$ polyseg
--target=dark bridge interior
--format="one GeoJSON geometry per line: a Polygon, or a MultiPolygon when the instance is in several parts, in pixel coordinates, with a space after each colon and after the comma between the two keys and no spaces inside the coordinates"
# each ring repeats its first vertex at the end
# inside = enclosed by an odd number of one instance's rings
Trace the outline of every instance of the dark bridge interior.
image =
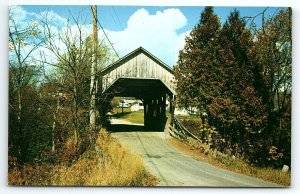
{"type": "Polygon", "coordinates": [[[162,81],[158,79],[152,79],[130,78],[119,78],[105,91],[103,95],[107,94],[106,98],[109,102],[114,96],[129,97],[134,97],[143,101],[144,107],[144,126],[134,125],[113,125],[109,126],[109,131],[163,131],[165,127],[167,121],[166,110],[166,99],[168,94],[172,102],[173,95],[172,92],[168,89],[162,81]]]}
{"type": "Polygon", "coordinates": [[[134,97],[139,99],[154,98],[168,94],[168,95],[172,95],[172,93],[165,85],[160,79],[144,78],[120,78],[117,80],[107,89],[106,93],[111,93],[113,92],[115,96],[132,97],[134,97]]]}

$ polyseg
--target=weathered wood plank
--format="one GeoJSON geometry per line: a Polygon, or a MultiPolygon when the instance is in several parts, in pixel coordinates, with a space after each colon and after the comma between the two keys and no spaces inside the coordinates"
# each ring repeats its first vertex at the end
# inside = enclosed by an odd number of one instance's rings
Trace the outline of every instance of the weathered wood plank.
{"type": "Polygon", "coordinates": [[[131,78],[135,77],[138,78],[153,78],[160,79],[174,94],[175,85],[173,81],[175,79],[172,71],[166,65],[162,64],[159,60],[152,57],[141,49],[141,52],[137,52],[130,55],[126,57],[129,59],[122,59],[124,60],[117,64],[115,68],[111,67],[111,68],[107,70],[103,76],[102,88],[104,90],[117,80],[117,79],[122,78],[130,77],[131,78]]]}

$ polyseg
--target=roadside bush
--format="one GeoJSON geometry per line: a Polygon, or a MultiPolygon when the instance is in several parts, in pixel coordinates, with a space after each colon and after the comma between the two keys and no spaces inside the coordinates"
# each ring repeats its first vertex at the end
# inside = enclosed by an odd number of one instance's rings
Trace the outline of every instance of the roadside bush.
{"type": "Polygon", "coordinates": [[[247,144],[245,152],[246,153],[244,158],[251,164],[256,166],[265,167],[281,168],[284,162],[283,163],[284,158],[284,154],[276,147],[274,146],[270,146],[267,144],[260,143],[261,141],[260,142],[256,142],[252,144],[248,141],[245,143],[247,144]]]}
{"type": "Polygon", "coordinates": [[[191,132],[195,135],[198,136],[199,136],[200,132],[199,130],[199,126],[203,125],[202,124],[202,123],[200,119],[196,119],[188,118],[190,119],[185,118],[181,120],[183,125],[191,132]]]}
{"type": "Polygon", "coordinates": [[[41,186],[50,185],[51,183],[51,174],[53,167],[53,165],[43,165],[39,163],[29,164],[25,164],[21,165],[17,163],[17,159],[14,157],[9,157],[8,181],[9,186],[10,185],[28,185],[41,186]]]}
{"type": "MultiPolygon", "coordinates": [[[[225,139],[223,139],[215,127],[210,127],[202,123],[200,119],[189,119],[185,118],[183,119],[182,120],[182,124],[191,132],[198,137],[201,141],[201,145],[205,145],[205,147],[207,147],[212,150],[216,149],[219,151],[224,152],[225,148],[226,148],[225,139]]],[[[188,143],[193,147],[195,147],[195,143],[190,143],[193,141],[189,140],[188,139],[188,143]]]]}

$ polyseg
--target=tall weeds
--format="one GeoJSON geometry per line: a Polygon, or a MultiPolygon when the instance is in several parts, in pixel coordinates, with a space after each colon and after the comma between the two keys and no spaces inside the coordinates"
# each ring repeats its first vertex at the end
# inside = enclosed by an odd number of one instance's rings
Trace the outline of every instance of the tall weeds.
{"type": "Polygon", "coordinates": [[[66,186],[154,186],[157,182],[156,178],[148,173],[144,167],[142,157],[130,153],[129,150],[121,145],[104,130],[101,130],[95,145],[82,154],[77,161],[71,164],[61,164],[50,166],[45,165],[38,168],[29,165],[21,168],[16,167],[9,170],[9,184],[16,185],[43,185],[66,186]],[[46,172],[42,170],[43,168],[48,170],[46,172]]]}

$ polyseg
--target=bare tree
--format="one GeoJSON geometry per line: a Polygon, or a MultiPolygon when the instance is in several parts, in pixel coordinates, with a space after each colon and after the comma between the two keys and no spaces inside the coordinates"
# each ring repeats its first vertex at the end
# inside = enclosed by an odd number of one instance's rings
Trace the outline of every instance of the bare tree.
{"type": "MultiPolygon", "coordinates": [[[[32,54],[43,44],[43,40],[39,38],[40,34],[37,24],[33,22],[29,22],[25,25],[18,23],[14,20],[14,8],[11,8],[9,14],[9,61],[10,83],[10,90],[17,90],[16,91],[17,107],[11,104],[10,103],[10,107],[12,112],[16,112],[17,118],[17,123],[18,133],[17,137],[22,138],[16,141],[21,142],[24,133],[24,120],[23,116],[24,94],[25,90],[32,84],[33,80],[36,79],[38,71],[36,67],[32,63],[32,54]]],[[[20,142],[18,150],[22,149],[20,142]]],[[[15,97],[10,96],[10,100],[15,97]]],[[[10,91],[11,95],[14,91],[10,91]]],[[[21,151],[18,152],[22,153],[21,151]]]]}
{"type": "MultiPolygon", "coordinates": [[[[69,103],[70,113],[72,120],[72,124],[74,140],[74,147],[78,141],[79,130],[86,128],[88,121],[87,113],[90,118],[92,112],[89,112],[92,92],[90,90],[91,73],[95,74],[100,70],[101,64],[106,64],[109,51],[102,42],[97,47],[97,59],[93,54],[92,38],[90,34],[91,31],[82,22],[82,17],[75,18],[71,15],[68,21],[63,28],[56,33],[53,30],[53,26],[51,26],[51,22],[46,14],[41,22],[42,24],[43,33],[45,37],[45,47],[55,59],[51,61],[47,58],[45,53],[41,53],[43,56],[40,62],[56,70],[59,78],[59,81],[62,87],[62,92],[68,94],[66,100],[69,103]],[[94,68],[94,72],[91,72],[91,67],[93,60],[97,60],[97,62],[100,66],[94,68]]],[[[93,83],[93,87],[95,87],[95,83],[93,83]]]]}

